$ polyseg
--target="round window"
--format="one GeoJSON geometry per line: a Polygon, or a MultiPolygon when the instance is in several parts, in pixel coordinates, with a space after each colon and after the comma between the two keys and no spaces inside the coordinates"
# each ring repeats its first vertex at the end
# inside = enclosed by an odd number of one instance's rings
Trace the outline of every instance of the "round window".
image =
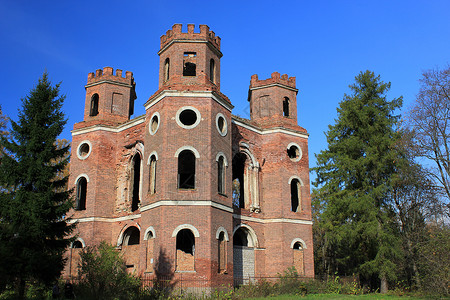
{"type": "Polygon", "coordinates": [[[216,117],[216,126],[218,131],[221,136],[225,136],[227,133],[227,122],[223,114],[222,113],[218,113],[216,117]]]}
{"type": "Polygon", "coordinates": [[[176,117],[176,121],[179,126],[184,128],[187,129],[191,129],[197,126],[201,120],[201,116],[199,111],[196,108],[189,106],[185,107],[183,107],[178,110],[176,117]]]}
{"type": "Polygon", "coordinates": [[[91,151],[91,143],[88,141],[84,141],[80,143],[77,149],[77,155],[79,159],[83,160],[87,158],[90,155],[91,151]]]}
{"type": "Polygon", "coordinates": [[[297,144],[293,143],[290,143],[287,148],[287,154],[289,158],[293,161],[298,161],[301,159],[302,153],[300,148],[297,144]]]}
{"type": "Polygon", "coordinates": [[[159,127],[160,123],[160,116],[158,112],[156,112],[152,115],[149,126],[149,131],[151,135],[154,135],[157,131],[159,127]]]}

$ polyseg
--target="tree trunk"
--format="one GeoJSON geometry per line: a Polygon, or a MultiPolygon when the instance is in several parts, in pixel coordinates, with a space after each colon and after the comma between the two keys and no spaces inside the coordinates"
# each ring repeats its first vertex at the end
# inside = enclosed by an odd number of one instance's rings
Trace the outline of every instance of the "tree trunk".
{"type": "Polygon", "coordinates": [[[26,299],[24,298],[25,290],[25,280],[22,278],[21,278],[17,280],[16,291],[16,293],[18,297],[18,299],[26,299]]]}
{"type": "Polygon", "coordinates": [[[381,282],[380,293],[382,294],[386,294],[388,291],[388,284],[386,276],[384,274],[382,275],[381,276],[381,282]]]}

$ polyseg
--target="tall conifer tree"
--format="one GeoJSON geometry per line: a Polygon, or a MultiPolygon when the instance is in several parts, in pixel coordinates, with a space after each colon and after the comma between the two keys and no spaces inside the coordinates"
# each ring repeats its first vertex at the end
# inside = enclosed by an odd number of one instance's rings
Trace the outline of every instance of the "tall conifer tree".
{"type": "Polygon", "coordinates": [[[19,122],[11,121],[10,139],[1,138],[3,156],[0,165],[0,266],[1,280],[14,283],[19,297],[23,298],[25,283],[30,280],[38,281],[48,285],[59,276],[64,266],[63,253],[71,241],[67,237],[73,227],[67,223],[66,213],[72,206],[70,191],[64,188],[68,179],[67,176],[56,176],[62,173],[68,162],[67,152],[70,146],[57,147],[56,141],[66,122],[65,116],[61,110],[65,96],[59,96],[59,85],[52,86],[45,72],[37,85],[22,101],[22,108],[19,113],[19,122]]]}
{"type": "Polygon", "coordinates": [[[381,281],[381,291],[387,290],[387,280],[395,277],[395,259],[398,255],[398,239],[392,217],[390,193],[392,179],[397,170],[398,155],[394,145],[400,135],[394,130],[399,118],[394,111],[402,106],[402,97],[389,101],[385,98],[391,83],[384,83],[373,72],[367,71],[355,77],[355,83],[350,86],[351,95],[345,95],[338,109],[338,115],[335,125],[330,125],[327,134],[328,149],[321,151],[317,156],[317,165],[314,169],[317,173],[314,192],[315,206],[322,210],[317,218],[320,231],[323,235],[322,251],[326,269],[329,274],[359,274],[362,280],[371,281],[372,287],[381,281]]]}

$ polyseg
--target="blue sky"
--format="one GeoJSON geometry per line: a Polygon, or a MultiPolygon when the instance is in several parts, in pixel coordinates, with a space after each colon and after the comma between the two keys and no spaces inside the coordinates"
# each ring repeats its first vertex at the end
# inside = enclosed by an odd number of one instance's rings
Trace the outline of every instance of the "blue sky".
{"type": "Polygon", "coordinates": [[[267,78],[275,71],[297,77],[299,124],[310,132],[310,166],[316,165],[314,155],[327,147],[324,133],[336,117],[336,108],[360,71],[370,70],[381,76],[382,81],[390,81],[392,86],[388,99],[404,96],[404,113],[411,104],[419,88],[418,80],[424,70],[437,67],[444,68],[450,61],[450,0],[406,1],[345,1],[198,1],[194,0],[172,1],[50,1],[0,0],[0,53],[2,68],[0,75],[0,102],[4,113],[15,120],[23,98],[46,69],[53,83],[61,82],[61,92],[66,95],[64,110],[68,118],[68,124],[61,137],[69,139],[73,124],[82,120],[87,74],[105,66],[133,71],[136,84],[135,117],[144,113],[143,103],[156,91],[158,83],[158,54],[160,38],[174,23],[189,24],[206,24],[222,39],[221,80],[221,91],[230,98],[235,107],[233,113],[249,118],[247,95],[251,74],[257,74],[261,80],[267,78]]]}

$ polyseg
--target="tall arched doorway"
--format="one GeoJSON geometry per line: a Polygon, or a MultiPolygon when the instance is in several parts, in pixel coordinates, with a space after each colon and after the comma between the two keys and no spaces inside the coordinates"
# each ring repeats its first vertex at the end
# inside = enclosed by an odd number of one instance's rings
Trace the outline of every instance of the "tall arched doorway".
{"type": "Polygon", "coordinates": [[[233,270],[235,282],[237,284],[248,284],[255,276],[255,258],[256,236],[247,227],[241,226],[234,231],[233,237],[233,270]]]}

